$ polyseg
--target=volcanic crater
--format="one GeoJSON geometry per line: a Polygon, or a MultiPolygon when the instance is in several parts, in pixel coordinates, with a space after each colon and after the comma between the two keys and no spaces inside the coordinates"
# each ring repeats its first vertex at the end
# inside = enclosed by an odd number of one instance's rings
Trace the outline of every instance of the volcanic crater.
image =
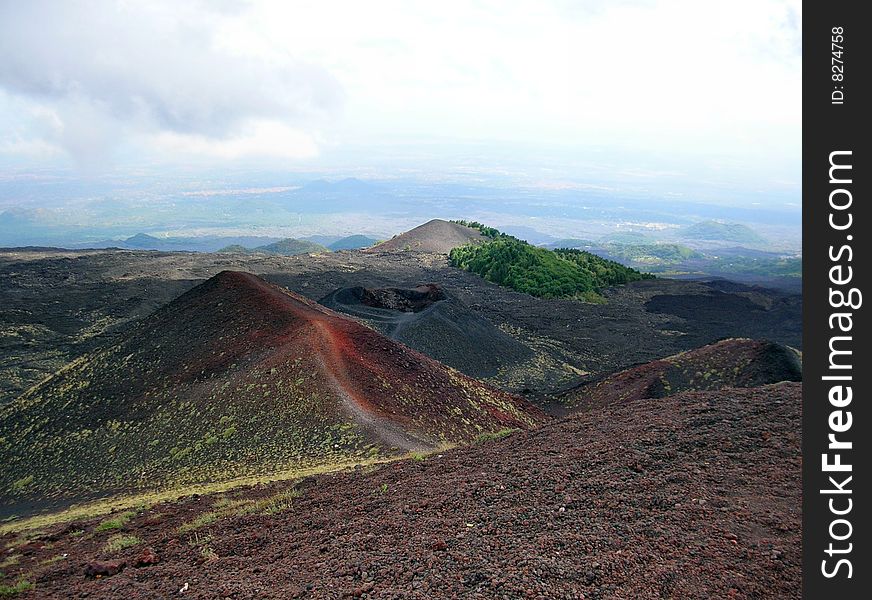
{"type": "Polygon", "coordinates": [[[482,433],[534,425],[544,417],[540,410],[525,401],[476,381],[317,303],[246,273],[224,271],[186,293],[134,326],[121,340],[88,354],[0,410],[0,438],[19,440],[0,447],[4,467],[0,488],[13,491],[4,496],[2,512],[8,515],[32,498],[55,499],[60,503],[113,492],[154,489],[259,474],[353,462],[415,451],[426,451],[471,440],[482,433]]]}

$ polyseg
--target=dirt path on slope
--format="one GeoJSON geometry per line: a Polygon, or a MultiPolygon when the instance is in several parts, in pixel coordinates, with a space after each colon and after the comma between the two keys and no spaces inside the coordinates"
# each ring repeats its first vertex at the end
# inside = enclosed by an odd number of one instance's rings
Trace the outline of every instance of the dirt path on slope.
{"type": "Polygon", "coordinates": [[[341,400],[344,407],[357,422],[370,432],[391,446],[410,451],[424,451],[436,449],[436,445],[409,433],[388,419],[365,408],[370,403],[356,388],[353,379],[349,375],[342,349],[336,339],[336,334],[325,321],[317,320],[313,322],[318,330],[323,341],[322,347],[324,351],[318,358],[327,379],[341,400]]]}
{"type": "Polygon", "coordinates": [[[298,313],[303,312],[306,320],[314,325],[322,342],[320,346],[321,352],[316,357],[329,383],[341,400],[344,407],[352,418],[366,430],[390,446],[409,451],[426,451],[434,449],[438,446],[431,441],[420,438],[406,431],[400,426],[367,407],[372,404],[361,390],[356,385],[348,369],[341,343],[329,318],[346,319],[327,308],[310,301],[300,306],[301,300],[288,295],[248,273],[241,273],[250,283],[268,294],[277,301],[287,305],[290,310],[298,313]]]}

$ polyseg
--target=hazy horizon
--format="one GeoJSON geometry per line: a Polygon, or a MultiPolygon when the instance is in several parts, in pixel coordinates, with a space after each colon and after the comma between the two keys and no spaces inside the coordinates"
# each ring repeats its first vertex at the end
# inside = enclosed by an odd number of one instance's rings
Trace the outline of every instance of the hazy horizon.
{"type": "Polygon", "coordinates": [[[496,224],[531,227],[553,236],[606,233],[608,223],[619,229],[670,227],[709,218],[755,225],[790,249],[798,247],[801,194],[801,2],[706,3],[677,1],[460,3],[290,3],[257,1],[131,4],[124,2],[0,2],[0,245],[58,240],[68,243],[144,233],[203,235],[239,232],[280,236],[305,232],[390,234],[424,216],[488,218],[496,224]],[[339,181],[351,177],[383,187],[382,202],[334,199],[332,218],[321,218],[318,196],[294,197],[293,189],[321,179],[339,181]],[[603,205],[607,213],[595,219],[585,212],[603,205]],[[447,185],[484,191],[446,193],[447,185]]]}

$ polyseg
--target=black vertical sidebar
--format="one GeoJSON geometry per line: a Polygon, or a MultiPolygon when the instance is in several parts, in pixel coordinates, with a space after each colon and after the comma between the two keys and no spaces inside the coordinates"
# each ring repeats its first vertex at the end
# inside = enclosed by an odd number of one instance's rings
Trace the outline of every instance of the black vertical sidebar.
{"type": "Polygon", "coordinates": [[[804,2],[803,8],[803,294],[804,298],[803,379],[803,598],[842,600],[868,598],[872,587],[872,538],[868,527],[872,478],[868,465],[872,447],[870,381],[872,374],[869,347],[872,342],[868,326],[872,297],[868,284],[872,264],[867,239],[872,233],[872,219],[867,208],[872,165],[868,149],[870,99],[867,80],[872,74],[869,52],[872,24],[860,16],[864,2],[804,2]]]}

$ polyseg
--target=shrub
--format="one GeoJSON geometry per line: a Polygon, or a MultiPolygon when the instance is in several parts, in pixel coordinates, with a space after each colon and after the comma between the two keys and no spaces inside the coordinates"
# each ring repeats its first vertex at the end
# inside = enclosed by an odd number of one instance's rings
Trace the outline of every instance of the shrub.
{"type": "Polygon", "coordinates": [[[505,428],[495,432],[488,432],[480,434],[475,440],[475,443],[481,443],[493,441],[501,439],[508,436],[517,431],[517,429],[505,428]]]}
{"type": "Polygon", "coordinates": [[[458,224],[478,230],[483,235],[490,238],[496,238],[506,235],[492,227],[485,226],[484,224],[474,221],[456,220],[454,221],[450,221],[458,224]]]}
{"type": "Polygon", "coordinates": [[[210,546],[206,545],[200,549],[200,555],[206,562],[210,562],[216,560],[218,556],[214,549],[210,546]]]}
{"type": "Polygon", "coordinates": [[[248,514],[255,514],[270,515],[279,513],[289,509],[291,507],[293,499],[300,497],[303,493],[296,488],[290,488],[272,496],[254,501],[252,504],[238,508],[237,514],[241,515],[248,514]]]}
{"type": "Polygon", "coordinates": [[[206,512],[200,514],[191,521],[182,524],[177,530],[182,533],[204,527],[213,523],[219,519],[220,515],[216,512],[206,512]]]}
{"type": "Polygon", "coordinates": [[[18,564],[20,558],[20,554],[13,554],[0,562],[0,568],[7,568],[14,565],[18,564]]]}
{"type": "Polygon", "coordinates": [[[109,538],[103,548],[104,552],[111,554],[115,553],[127,548],[135,546],[141,543],[142,540],[136,536],[116,534],[109,538]]]}
{"type": "Polygon", "coordinates": [[[136,513],[132,511],[126,511],[112,518],[102,521],[96,528],[97,532],[109,531],[121,529],[136,513]]]}
{"type": "Polygon", "coordinates": [[[21,580],[11,586],[4,584],[0,584],[0,597],[7,597],[15,595],[25,591],[31,590],[34,587],[31,583],[25,580],[21,580]]]}
{"type": "Polygon", "coordinates": [[[31,484],[34,480],[33,475],[29,475],[12,482],[12,491],[14,492],[19,491],[31,484]]]}

